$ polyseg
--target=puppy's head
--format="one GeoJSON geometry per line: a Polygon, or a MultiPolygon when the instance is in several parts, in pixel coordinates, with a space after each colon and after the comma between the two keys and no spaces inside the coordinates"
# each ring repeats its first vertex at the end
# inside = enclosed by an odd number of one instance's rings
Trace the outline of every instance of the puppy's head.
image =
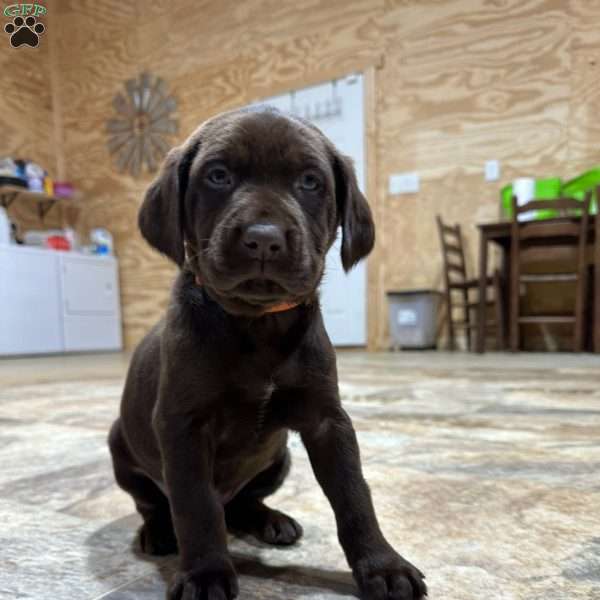
{"type": "Polygon", "coordinates": [[[323,274],[326,253],[335,239],[338,226],[342,228],[341,261],[346,272],[369,253],[374,245],[374,226],[368,204],[359,189],[351,161],[337,151],[328,139],[311,124],[271,109],[233,111],[220,115],[203,124],[184,144],[169,153],[159,175],[148,190],[139,215],[141,233],[149,243],[181,266],[187,258],[190,267],[229,313],[253,316],[280,302],[301,302],[314,294],[323,274]]]}

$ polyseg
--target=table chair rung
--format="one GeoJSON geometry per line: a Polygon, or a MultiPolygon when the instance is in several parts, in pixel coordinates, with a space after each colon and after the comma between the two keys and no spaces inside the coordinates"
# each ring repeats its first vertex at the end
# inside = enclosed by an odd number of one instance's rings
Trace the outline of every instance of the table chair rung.
{"type": "MultiPolygon", "coordinates": [[[[453,290],[461,290],[477,288],[479,287],[479,279],[469,279],[460,282],[454,281],[449,282],[449,287],[453,290]]],[[[486,280],[486,285],[489,286],[493,284],[493,278],[489,276],[486,280]]]]}
{"type": "Polygon", "coordinates": [[[522,274],[520,277],[520,281],[524,283],[532,283],[555,282],[573,282],[578,280],[578,276],[577,273],[545,273],[543,274],[522,274]]]}
{"type": "Polygon", "coordinates": [[[522,324],[568,324],[574,323],[576,320],[575,316],[567,315],[538,315],[534,316],[527,316],[519,317],[518,321],[522,324]]]}
{"type": "MultiPolygon", "coordinates": [[[[469,302],[466,306],[470,309],[475,309],[479,307],[479,302],[469,302]]],[[[494,305],[496,301],[492,300],[486,300],[485,304],[489,307],[494,305]]]]}

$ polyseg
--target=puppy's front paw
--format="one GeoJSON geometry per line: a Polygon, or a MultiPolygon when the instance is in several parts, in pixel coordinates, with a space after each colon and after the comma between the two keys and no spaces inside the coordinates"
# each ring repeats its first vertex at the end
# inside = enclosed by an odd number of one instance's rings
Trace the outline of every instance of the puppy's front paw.
{"type": "Polygon", "coordinates": [[[427,587],[424,581],[425,576],[421,571],[393,551],[389,551],[382,554],[375,554],[358,561],[354,567],[353,572],[360,591],[360,600],[422,600],[427,594],[427,587]]]}
{"type": "Polygon", "coordinates": [[[238,585],[237,576],[230,560],[227,556],[213,555],[202,559],[190,570],[176,572],[167,593],[167,600],[232,600],[238,596],[238,585]]]}

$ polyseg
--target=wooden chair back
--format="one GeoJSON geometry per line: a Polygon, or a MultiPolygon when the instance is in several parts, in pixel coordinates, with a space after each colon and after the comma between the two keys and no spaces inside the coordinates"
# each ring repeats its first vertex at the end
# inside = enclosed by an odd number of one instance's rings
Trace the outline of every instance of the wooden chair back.
{"type": "Polygon", "coordinates": [[[519,207],[516,195],[512,198],[513,215],[511,231],[511,306],[510,315],[511,349],[517,351],[520,345],[519,327],[521,323],[543,323],[574,322],[574,351],[581,351],[583,346],[583,327],[586,285],[586,250],[588,242],[589,213],[592,193],[588,193],[583,201],[572,198],[562,198],[551,200],[533,200],[519,207]],[[520,317],[520,286],[523,281],[536,282],[563,282],[574,281],[576,285],[576,298],[574,316],[554,315],[543,315],[520,317]],[[550,265],[564,255],[565,250],[575,254],[575,265],[572,272],[544,273],[526,275],[521,273],[521,264],[526,253],[529,262],[534,254],[550,265]],[[551,210],[559,213],[559,218],[546,221],[520,221],[519,216],[538,210],[551,210]]]}
{"type": "Polygon", "coordinates": [[[593,262],[594,262],[594,293],[593,297],[594,307],[594,314],[593,318],[594,330],[593,336],[594,352],[600,353],[600,185],[596,189],[596,201],[597,211],[595,217],[595,246],[593,262]]]}
{"type": "MultiPolygon", "coordinates": [[[[450,349],[455,350],[456,344],[455,327],[457,323],[455,319],[454,310],[455,305],[452,292],[457,291],[462,295],[462,309],[463,317],[462,324],[468,328],[470,321],[468,302],[467,274],[462,233],[460,225],[446,225],[439,214],[436,217],[442,253],[444,276],[447,318],[450,342],[450,349]],[[465,287],[460,287],[462,283],[465,287]]],[[[467,343],[470,350],[471,340],[469,330],[467,330],[467,343]]]]}
{"type": "Polygon", "coordinates": [[[494,293],[494,299],[489,301],[485,297],[486,308],[493,303],[495,311],[495,319],[490,323],[486,318],[482,323],[478,323],[477,319],[472,320],[470,311],[478,306],[477,297],[470,300],[469,291],[478,292],[480,283],[479,279],[468,279],[462,233],[460,225],[447,225],[443,221],[439,214],[436,218],[441,246],[444,272],[447,319],[450,347],[453,351],[456,347],[456,328],[466,329],[467,350],[472,348],[472,334],[477,332],[477,328],[481,327],[485,330],[492,325],[495,327],[497,346],[500,350],[505,346],[505,320],[500,275],[496,272],[493,277],[486,277],[486,290],[492,286],[494,293]],[[455,313],[454,308],[462,310],[462,320],[455,313]]]}
{"type": "Polygon", "coordinates": [[[437,222],[443,261],[444,272],[444,276],[447,289],[454,283],[463,283],[467,278],[466,266],[462,234],[461,228],[459,224],[453,225],[446,225],[438,214],[436,220],[437,222]]]}
{"type": "Polygon", "coordinates": [[[542,242],[550,237],[563,238],[571,238],[577,241],[580,248],[585,252],[586,238],[589,222],[589,211],[591,200],[591,193],[588,193],[583,201],[572,198],[562,198],[550,200],[533,200],[523,205],[519,205],[515,195],[512,200],[513,213],[512,226],[512,239],[520,244],[527,242],[534,244],[536,239],[542,242]],[[565,219],[560,221],[551,221],[547,223],[542,221],[519,220],[519,216],[539,210],[550,210],[558,213],[559,217],[565,219]],[[569,222],[568,217],[580,217],[577,221],[569,222]]]}
{"type": "Polygon", "coordinates": [[[541,261],[558,260],[568,254],[572,258],[574,253],[578,268],[585,259],[591,200],[591,193],[588,193],[583,201],[572,198],[562,198],[551,200],[533,200],[519,207],[516,196],[512,200],[513,209],[512,230],[511,261],[513,265],[521,263],[526,253],[528,261],[541,261]],[[519,216],[539,210],[550,210],[558,213],[559,218],[546,221],[519,220],[519,216]]]}

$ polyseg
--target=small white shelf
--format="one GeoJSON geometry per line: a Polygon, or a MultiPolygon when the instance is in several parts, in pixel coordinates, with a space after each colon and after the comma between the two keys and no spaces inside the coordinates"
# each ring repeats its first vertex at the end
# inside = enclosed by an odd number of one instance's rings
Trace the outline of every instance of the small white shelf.
{"type": "Polygon", "coordinates": [[[49,195],[43,192],[35,192],[23,187],[12,185],[0,185],[0,206],[7,208],[18,199],[33,201],[37,203],[38,216],[42,220],[51,208],[58,203],[74,205],[80,198],[80,194],[76,193],[72,196],[68,198],[49,195]]]}

